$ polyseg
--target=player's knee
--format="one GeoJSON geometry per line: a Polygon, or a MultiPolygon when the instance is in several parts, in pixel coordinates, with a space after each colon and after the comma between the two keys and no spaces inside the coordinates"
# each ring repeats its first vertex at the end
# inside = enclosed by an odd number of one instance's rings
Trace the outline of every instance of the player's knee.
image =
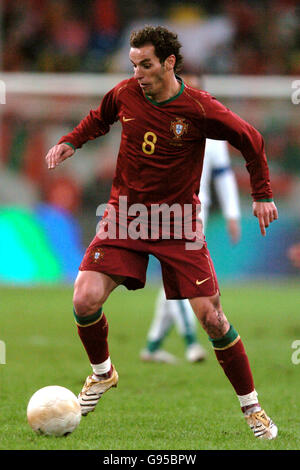
{"type": "Polygon", "coordinates": [[[190,299],[190,302],[193,309],[197,317],[200,321],[203,319],[207,319],[214,315],[214,313],[220,309],[221,308],[219,300],[219,296],[218,294],[212,297],[199,297],[194,299],[190,299]]]}
{"type": "Polygon", "coordinates": [[[82,287],[75,285],[73,299],[73,303],[75,311],[78,316],[87,316],[93,314],[101,308],[104,300],[100,293],[98,289],[92,287],[94,286],[82,287]]]}
{"type": "Polygon", "coordinates": [[[91,271],[80,271],[76,279],[74,287],[73,303],[75,311],[78,316],[87,316],[92,315],[102,307],[112,289],[116,286],[116,283],[109,277],[100,273],[91,271]]]}
{"type": "Polygon", "coordinates": [[[219,299],[219,295],[209,298],[204,298],[192,299],[191,302],[192,306],[197,317],[205,331],[212,337],[221,336],[226,333],[229,324],[223,312],[219,299]]]}
{"type": "Polygon", "coordinates": [[[195,313],[200,322],[206,322],[204,323],[210,322],[212,318],[213,318],[215,313],[215,309],[213,305],[210,301],[209,299],[203,299],[202,301],[197,304],[195,309],[195,313]]]}
{"type": "Polygon", "coordinates": [[[86,293],[76,293],[75,291],[73,298],[73,303],[75,311],[78,316],[86,316],[91,315],[100,309],[102,303],[98,301],[99,300],[93,298],[86,293]]]}

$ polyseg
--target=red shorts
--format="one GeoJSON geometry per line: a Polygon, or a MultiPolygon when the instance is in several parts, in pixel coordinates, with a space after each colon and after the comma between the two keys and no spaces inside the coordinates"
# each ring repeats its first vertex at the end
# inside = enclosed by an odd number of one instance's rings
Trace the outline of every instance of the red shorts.
{"type": "Polygon", "coordinates": [[[128,239],[102,240],[96,236],[87,249],[79,269],[83,271],[95,271],[111,275],[125,276],[126,278],[122,284],[130,290],[136,290],[144,287],[146,282],[146,273],[150,254],[155,256],[161,264],[163,283],[167,299],[177,299],[214,296],[219,290],[218,284],[213,264],[205,241],[202,248],[197,250],[187,250],[183,240],[162,240],[152,241],[139,239],[135,240],[128,239]]]}

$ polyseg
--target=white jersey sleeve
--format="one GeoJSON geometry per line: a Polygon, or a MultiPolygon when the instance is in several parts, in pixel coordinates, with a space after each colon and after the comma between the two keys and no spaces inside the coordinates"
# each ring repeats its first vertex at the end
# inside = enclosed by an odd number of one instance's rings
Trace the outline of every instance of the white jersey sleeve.
{"type": "Polygon", "coordinates": [[[210,190],[211,182],[213,179],[218,199],[223,215],[227,219],[229,218],[238,219],[240,216],[239,198],[237,185],[235,177],[231,167],[230,157],[227,142],[209,139],[206,139],[206,143],[205,152],[202,175],[200,185],[200,191],[199,196],[201,203],[201,216],[205,230],[205,227],[207,216],[211,202],[211,195],[210,190]]]}

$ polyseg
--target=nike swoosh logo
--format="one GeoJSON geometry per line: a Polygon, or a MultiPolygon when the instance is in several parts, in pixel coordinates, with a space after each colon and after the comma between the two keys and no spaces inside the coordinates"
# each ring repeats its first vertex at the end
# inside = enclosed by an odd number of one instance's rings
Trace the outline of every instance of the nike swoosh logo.
{"type": "Polygon", "coordinates": [[[125,118],[123,115],[123,121],[126,122],[133,120],[135,120],[135,118],[125,118]]]}
{"type": "Polygon", "coordinates": [[[198,286],[202,284],[208,280],[209,279],[211,278],[209,277],[201,281],[197,280],[196,281],[196,285],[198,285],[198,286]]]}

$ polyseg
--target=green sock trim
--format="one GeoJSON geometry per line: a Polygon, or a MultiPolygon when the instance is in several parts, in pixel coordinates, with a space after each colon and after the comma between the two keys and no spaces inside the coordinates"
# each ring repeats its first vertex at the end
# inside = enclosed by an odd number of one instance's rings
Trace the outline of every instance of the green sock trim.
{"type": "Polygon", "coordinates": [[[183,338],[186,344],[186,346],[188,346],[196,342],[197,342],[197,336],[193,326],[190,321],[188,315],[186,307],[184,301],[180,299],[176,301],[185,326],[185,333],[183,336],[183,338]]]}
{"type": "Polygon", "coordinates": [[[162,341],[162,339],[154,341],[148,341],[147,344],[146,349],[150,352],[152,353],[159,349],[160,345],[162,341]]]}
{"type": "Polygon", "coordinates": [[[73,307],[73,312],[76,323],[80,326],[87,326],[91,324],[96,322],[101,317],[102,313],[102,308],[101,308],[95,313],[91,315],[83,317],[77,315],[75,310],[73,307]]]}
{"type": "Polygon", "coordinates": [[[198,343],[198,339],[197,338],[193,333],[189,333],[184,336],[184,341],[185,339],[186,346],[190,346],[191,344],[198,343]]]}
{"type": "Polygon", "coordinates": [[[230,329],[228,331],[223,337],[218,339],[214,339],[209,337],[209,339],[212,343],[213,347],[219,349],[225,348],[230,344],[236,340],[239,336],[237,332],[232,325],[230,325],[230,329]]]}
{"type": "Polygon", "coordinates": [[[161,345],[170,331],[172,327],[171,325],[168,330],[164,332],[163,336],[162,336],[156,340],[147,340],[147,342],[146,349],[151,352],[154,352],[159,349],[161,345]]]}

